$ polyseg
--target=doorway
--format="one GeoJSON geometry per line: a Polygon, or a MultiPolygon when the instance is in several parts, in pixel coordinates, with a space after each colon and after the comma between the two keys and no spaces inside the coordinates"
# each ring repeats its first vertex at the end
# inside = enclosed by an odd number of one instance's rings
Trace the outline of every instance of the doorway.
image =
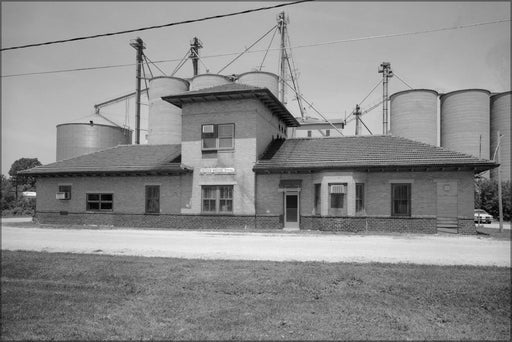
{"type": "Polygon", "coordinates": [[[284,228],[299,229],[300,220],[299,203],[299,191],[288,191],[284,193],[284,228]]]}

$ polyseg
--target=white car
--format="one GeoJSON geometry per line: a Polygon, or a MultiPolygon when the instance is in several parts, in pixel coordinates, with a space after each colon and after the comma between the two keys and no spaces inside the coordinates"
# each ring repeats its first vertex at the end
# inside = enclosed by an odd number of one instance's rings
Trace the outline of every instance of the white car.
{"type": "Polygon", "coordinates": [[[474,212],[474,222],[476,223],[480,222],[481,223],[491,223],[493,219],[493,217],[484,210],[482,209],[475,209],[474,212]]]}

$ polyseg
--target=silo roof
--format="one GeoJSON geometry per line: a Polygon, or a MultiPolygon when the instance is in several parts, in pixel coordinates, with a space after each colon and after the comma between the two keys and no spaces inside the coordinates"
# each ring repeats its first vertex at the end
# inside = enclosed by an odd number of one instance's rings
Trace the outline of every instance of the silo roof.
{"type": "Polygon", "coordinates": [[[64,123],[57,125],[57,127],[62,125],[75,124],[91,124],[91,120],[93,125],[101,125],[115,127],[122,127],[111,121],[109,120],[100,115],[95,114],[87,116],[78,118],[74,120],[64,123]]]}
{"type": "Polygon", "coordinates": [[[118,146],[100,151],[64,160],[22,171],[19,173],[34,176],[49,176],[82,175],[82,176],[93,175],[109,175],[113,176],[122,175],[139,175],[156,174],[160,175],[177,174],[192,172],[192,169],[181,164],[181,145],[118,145],[118,146]]]}
{"type": "Polygon", "coordinates": [[[299,127],[299,123],[288,110],[275,96],[271,91],[266,88],[261,88],[235,83],[223,85],[198,90],[185,92],[180,94],[162,97],[162,99],[180,108],[186,104],[210,101],[233,100],[252,98],[256,98],[262,102],[271,112],[275,114],[290,127],[299,127]]]}

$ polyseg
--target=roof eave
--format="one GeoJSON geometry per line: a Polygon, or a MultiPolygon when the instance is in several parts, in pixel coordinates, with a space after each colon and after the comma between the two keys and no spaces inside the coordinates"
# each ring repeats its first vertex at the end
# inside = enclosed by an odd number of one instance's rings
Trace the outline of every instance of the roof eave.
{"type": "Polygon", "coordinates": [[[499,165],[492,163],[468,164],[460,164],[452,163],[450,164],[426,164],[406,165],[402,164],[392,165],[332,165],[288,166],[265,166],[255,165],[252,170],[256,173],[272,173],[295,172],[306,172],[328,170],[330,171],[335,170],[345,171],[346,170],[353,170],[371,172],[384,172],[395,171],[399,172],[416,171],[422,171],[426,172],[435,171],[473,171],[474,174],[493,169],[499,165]]]}
{"type": "Polygon", "coordinates": [[[267,107],[271,104],[277,108],[273,109],[268,108],[273,112],[280,113],[283,119],[289,127],[299,127],[300,123],[295,118],[281,102],[275,96],[271,91],[266,88],[261,88],[257,89],[243,89],[213,92],[197,93],[187,93],[162,97],[162,100],[170,103],[181,109],[183,105],[190,102],[183,101],[186,100],[198,99],[201,101],[209,101],[213,100],[217,101],[233,99],[234,96],[241,96],[247,98],[255,97],[267,107]]]}

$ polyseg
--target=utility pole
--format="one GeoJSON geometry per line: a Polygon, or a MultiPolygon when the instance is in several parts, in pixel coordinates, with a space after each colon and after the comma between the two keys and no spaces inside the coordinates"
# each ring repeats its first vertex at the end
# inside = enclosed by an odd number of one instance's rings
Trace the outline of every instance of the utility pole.
{"type": "Polygon", "coordinates": [[[136,39],[130,41],[130,46],[136,49],[136,118],[135,122],[136,128],[136,139],[135,144],[140,144],[140,119],[141,97],[141,71],[143,59],[142,60],[143,53],[143,49],[145,49],[145,45],[140,37],[136,39]]]}
{"type": "Polygon", "coordinates": [[[286,27],[288,22],[285,16],[285,12],[284,11],[279,14],[277,21],[278,21],[278,28],[281,36],[280,51],[280,94],[279,98],[282,103],[285,104],[285,87],[286,71],[287,59],[285,42],[286,32],[286,27]]]}
{"type": "Polygon", "coordinates": [[[355,113],[354,114],[356,119],[355,126],[355,136],[360,135],[360,129],[361,131],[360,124],[360,114],[361,116],[360,106],[358,105],[356,105],[355,113]]]}
{"type": "Polygon", "coordinates": [[[193,66],[193,74],[194,76],[198,75],[199,70],[198,69],[199,53],[199,49],[203,47],[201,41],[196,37],[194,37],[190,45],[190,54],[189,58],[193,59],[192,60],[193,66]]]}
{"type": "MultiPolygon", "coordinates": [[[[501,166],[498,166],[497,170],[498,176],[498,193],[499,215],[499,232],[502,233],[503,229],[503,213],[502,196],[501,175],[501,166]]],[[[496,155],[495,160],[498,164],[500,161],[500,153],[501,149],[500,144],[502,136],[498,130],[497,132],[497,137],[498,141],[496,155]]]]}
{"type": "Polygon", "coordinates": [[[383,74],[383,133],[384,135],[388,134],[388,82],[388,78],[393,77],[393,72],[389,62],[384,62],[379,66],[378,72],[383,74]]]}

